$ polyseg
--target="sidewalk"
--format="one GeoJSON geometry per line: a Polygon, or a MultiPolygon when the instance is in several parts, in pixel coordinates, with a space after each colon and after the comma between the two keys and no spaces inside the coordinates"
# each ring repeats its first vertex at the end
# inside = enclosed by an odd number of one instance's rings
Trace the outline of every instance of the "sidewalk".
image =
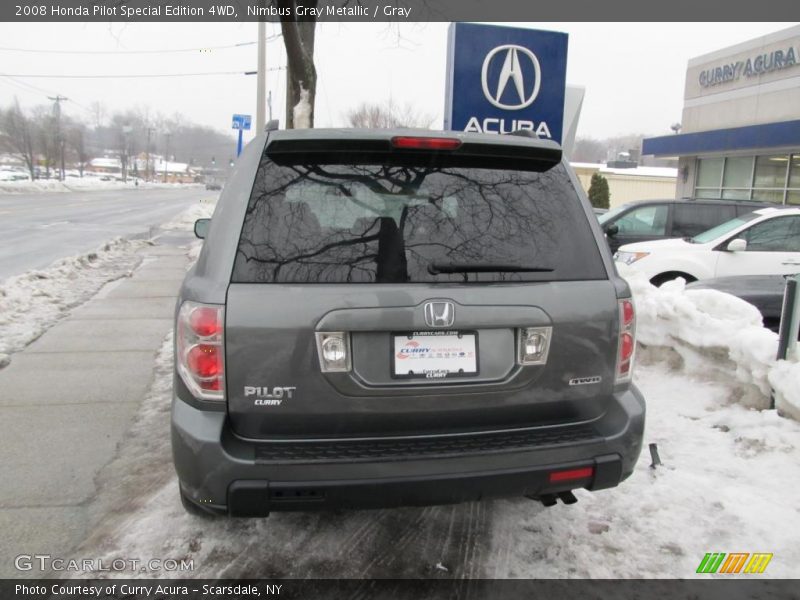
{"type": "Polygon", "coordinates": [[[18,554],[43,554],[62,558],[85,537],[89,524],[89,507],[96,493],[95,478],[101,468],[112,460],[151,383],[154,358],[172,324],[175,297],[189,264],[185,249],[167,245],[155,245],[140,251],[143,261],[132,277],[107,284],[96,297],[77,309],[20,353],[13,355],[11,364],[0,371],[0,482],[0,532],[0,577],[36,576],[37,571],[18,572],[13,565],[18,554]]]}

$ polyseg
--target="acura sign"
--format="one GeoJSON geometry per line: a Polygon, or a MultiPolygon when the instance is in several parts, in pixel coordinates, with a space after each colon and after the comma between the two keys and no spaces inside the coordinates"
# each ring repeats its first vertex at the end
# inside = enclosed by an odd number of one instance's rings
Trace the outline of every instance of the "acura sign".
{"type": "Polygon", "coordinates": [[[564,111],[567,45],[568,35],[555,32],[464,23],[454,23],[449,28],[446,86],[445,129],[473,132],[504,133],[526,129],[534,131],[541,137],[561,142],[564,111]]]}

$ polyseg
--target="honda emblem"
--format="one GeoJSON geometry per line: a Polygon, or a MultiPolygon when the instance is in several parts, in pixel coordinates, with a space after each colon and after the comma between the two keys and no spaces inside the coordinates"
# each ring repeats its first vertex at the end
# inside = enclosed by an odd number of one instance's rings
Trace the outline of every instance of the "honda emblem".
{"type": "Polygon", "coordinates": [[[453,303],[448,301],[440,301],[436,302],[427,302],[424,306],[424,316],[426,324],[430,327],[450,327],[453,325],[455,316],[455,308],[453,303]]]}

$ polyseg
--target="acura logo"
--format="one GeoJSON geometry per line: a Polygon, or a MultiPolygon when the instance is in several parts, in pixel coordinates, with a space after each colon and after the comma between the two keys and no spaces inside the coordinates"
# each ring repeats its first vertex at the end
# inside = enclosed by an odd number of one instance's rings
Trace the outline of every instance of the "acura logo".
{"type": "Polygon", "coordinates": [[[541,81],[541,69],[538,59],[532,51],[522,46],[508,44],[496,47],[487,54],[483,63],[481,76],[483,92],[488,101],[496,107],[509,110],[517,110],[527,107],[533,103],[539,93],[541,81]],[[490,88],[488,79],[489,69],[495,57],[504,59],[499,78],[491,83],[495,84],[490,88]],[[500,101],[510,80],[513,81],[514,86],[519,103],[507,104],[500,101]],[[533,71],[533,82],[526,82],[521,63],[521,58],[524,63],[531,63],[533,71]]]}
{"type": "Polygon", "coordinates": [[[424,306],[424,316],[426,324],[430,327],[448,327],[453,326],[455,314],[455,308],[453,303],[448,301],[441,301],[437,302],[427,302],[424,306]]]}

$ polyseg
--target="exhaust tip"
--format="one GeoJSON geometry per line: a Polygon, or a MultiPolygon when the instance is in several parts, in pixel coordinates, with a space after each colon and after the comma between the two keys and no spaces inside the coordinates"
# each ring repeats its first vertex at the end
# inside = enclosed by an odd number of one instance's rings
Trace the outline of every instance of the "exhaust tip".
{"type": "Polygon", "coordinates": [[[558,492],[558,496],[565,505],[569,505],[577,503],[578,501],[577,497],[570,491],[566,491],[564,492],[558,492]]]}

